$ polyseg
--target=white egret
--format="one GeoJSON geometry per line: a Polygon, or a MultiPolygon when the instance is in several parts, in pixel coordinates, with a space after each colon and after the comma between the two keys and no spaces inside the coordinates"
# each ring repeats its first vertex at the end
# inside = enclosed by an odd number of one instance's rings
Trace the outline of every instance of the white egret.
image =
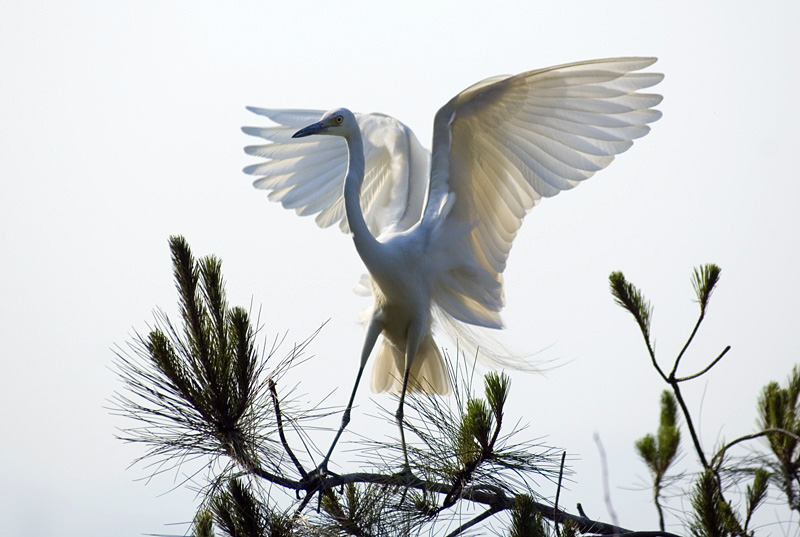
{"type": "Polygon", "coordinates": [[[338,223],[343,231],[352,233],[355,246],[368,271],[374,303],[369,315],[357,378],[341,426],[319,470],[325,472],[328,460],[347,422],[361,375],[379,335],[383,336],[372,375],[372,390],[399,392],[398,420],[404,452],[403,404],[407,389],[447,394],[450,388],[442,357],[433,335],[434,321],[456,333],[467,325],[501,329],[500,312],[504,303],[502,274],[514,239],[525,216],[540,199],[574,187],[611,163],[616,155],[628,149],[662,114],[653,108],[662,100],[660,95],[638,92],[662,81],[663,74],[636,72],[653,64],[656,59],[631,57],[586,61],[484,80],[462,91],[439,110],[434,119],[432,154],[425,151],[407,125],[382,114],[354,114],[345,108],[327,111],[248,108],[280,125],[264,128],[244,127],[243,132],[270,140],[271,144],[246,147],[246,153],[271,159],[245,168],[246,173],[261,176],[253,185],[270,191],[269,198],[302,215],[317,214],[316,221],[322,228],[338,223]]]}

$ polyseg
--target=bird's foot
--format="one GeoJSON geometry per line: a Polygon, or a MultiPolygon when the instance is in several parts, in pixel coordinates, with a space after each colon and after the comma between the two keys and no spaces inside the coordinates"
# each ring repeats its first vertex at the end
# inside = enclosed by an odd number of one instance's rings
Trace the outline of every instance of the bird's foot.
{"type": "Polygon", "coordinates": [[[401,470],[393,475],[393,477],[398,477],[402,478],[408,482],[412,482],[415,477],[412,472],[409,465],[406,462],[401,470]]]}
{"type": "Polygon", "coordinates": [[[306,474],[302,480],[299,489],[305,490],[311,492],[318,490],[322,488],[322,482],[328,477],[339,477],[339,474],[329,471],[327,465],[328,460],[324,460],[316,469],[306,474]]]}
{"type": "Polygon", "coordinates": [[[405,463],[400,471],[392,475],[392,477],[399,478],[402,480],[403,492],[398,505],[402,506],[406,498],[409,489],[418,479],[412,472],[409,465],[405,463]]]}

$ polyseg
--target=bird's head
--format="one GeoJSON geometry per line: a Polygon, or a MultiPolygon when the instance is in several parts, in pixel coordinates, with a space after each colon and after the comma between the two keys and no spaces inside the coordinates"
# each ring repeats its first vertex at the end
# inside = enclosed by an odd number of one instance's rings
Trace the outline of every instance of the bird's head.
{"type": "Polygon", "coordinates": [[[347,136],[353,129],[357,129],[357,122],[353,113],[345,108],[338,108],[325,113],[319,121],[297,131],[291,138],[298,138],[317,134],[324,135],[347,136]]]}

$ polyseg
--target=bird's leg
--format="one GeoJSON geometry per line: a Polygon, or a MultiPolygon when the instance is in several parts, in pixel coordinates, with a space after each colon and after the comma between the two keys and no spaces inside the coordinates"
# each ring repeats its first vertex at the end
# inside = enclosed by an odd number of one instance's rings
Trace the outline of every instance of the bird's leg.
{"type": "Polygon", "coordinates": [[[360,380],[362,376],[365,366],[378,337],[382,330],[382,324],[373,318],[369,324],[362,349],[361,361],[354,386],[347,406],[343,414],[341,425],[324,459],[317,469],[317,474],[321,476],[327,472],[327,464],[338,441],[344,430],[349,423],[351,410],[360,380]]]}
{"type": "Polygon", "coordinates": [[[400,436],[404,460],[403,474],[404,473],[410,476],[411,473],[404,433],[403,421],[404,413],[404,403],[410,376],[410,370],[414,360],[416,358],[424,332],[422,327],[426,325],[418,321],[409,326],[407,334],[405,369],[404,374],[398,409],[395,416],[400,432],[400,436]]]}
{"type": "Polygon", "coordinates": [[[404,403],[410,372],[410,365],[407,364],[405,369],[402,388],[397,411],[395,416],[399,429],[404,461],[403,473],[410,474],[410,466],[407,453],[407,449],[405,440],[403,423],[404,413],[404,403]]]}
{"type": "Polygon", "coordinates": [[[404,433],[403,421],[404,415],[404,402],[410,374],[410,366],[411,362],[407,358],[398,409],[395,416],[399,427],[401,444],[403,453],[404,461],[403,468],[399,474],[406,479],[406,486],[400,499],[399,505],[403,504],[411,481],[413,477],[410,467],[404,433]]]}

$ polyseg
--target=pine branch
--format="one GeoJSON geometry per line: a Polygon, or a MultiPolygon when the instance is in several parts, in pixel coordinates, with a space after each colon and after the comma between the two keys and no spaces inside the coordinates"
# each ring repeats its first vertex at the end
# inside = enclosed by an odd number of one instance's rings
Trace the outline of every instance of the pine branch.
{"type": "MultiPolygon", "coordinates": [[[[404,421],[408,431],[415,433],[420,441],[409,446],[414,466],[425,479],[406,473],[392,473],[402,448],[396,443],[361,442],[367,453],[371,446],[381,448],[379,471],[339,475],[310,471],[295,454],[284,430],[288,423],[306,443],[303,424],[331,415],[318,405],[307,411],[289,397],[278,395],[279,380],[298,362],[311,338],[295,347],[283,360],[271,360],[276,348],[261,356],[255,341],[257,332],[246,309],[228,306],[220,261],[212,256],[196,260],[183,237],[170,238],[175,283],[180,307],[180,323],[174,326],[166,314],[158,311],[154,328],[117,353],[117,367],[125,388],[115,395],[114,412],[136,423],[122,430],[122,439],[147,445],[146,453],[138,460],[154,458],[158,473],[193,458],[206,459],[209,470],[220,470],[205,489],[207,511],[197,512],[195,534],[211,536],[210,512],[219,528],[229,535],[287,535],[301,527],[319,532],[326,528],[355,535],[377,535],[392,531],[406,533],[438,516],[454,516],[463,501],[486,509],[451,532],[460,535],[501,511],[519,512],[521,497],[532,517],[565,525],[564,534],[672,535],[665,532],[636,532],[568,513],[535,494],[536,478],[543,477],[559,485],[565,472],[563,449],[558,466],[554,449],[532,441],[512,442],[520,427],[505,432],[505,407],[511,382],[503,373],[486,375],[481,398],[471,391],[472,369],[459,376],[449,364],[456,388],[452,400],[421,394],[409,394],[404,421]],[[257,491],[282,490],[295,497],[293,518],[272,510],[257,491]],[[305,511],[314,498],[319,499],[317,515],[305,511]],[[304,526],[314,515],[320,519],[316,527],[304,526]],[[403,501],[411,490],[413,502],[403,501]]],[[[649,347],[649,306],[635,288],[623,286],[639,311],[638,318],[649,347]]]]}
{"type": "MultiPolygon", "coordinates": [[[[392,475],[362,472],[337,475],[331,475],[316,482],[293,482],[294,488],[301,491],[330,490],[349,484],[355,483],[385,485],[396,487],[400,489],[407,488],[425,492],[447,495],[453,490],[453,486],[448,484],[399,475],[392,475]]],[[[642,533],[568,513],[562,510],[554,510],[552,506],[535,500],[533,506],[542,513],[543,517],[558,523],[572,521],[582,533],[607,534],[637,534],[642,533]]],[[[467,486],[462,489],[461,498],[476,503],[497,507],[501,510],[509,510],[513,508],[515,499],[506,495],[500,491],[492,491],[482,487],[467,486]]],[[[653,535],[674,536],[668,532],[646,532],[653,535]]]]}
{"type": "Polygon", "coordinates": [[[678,382],[683,382],[697,378],[701,376],[707,372],[719,362],[727,353],[731,348],[731,346],[726,346],[720,354],[706,367],[702,370],[694,374],[684,377],[674,379],[678,382]]]}
{"type": "Polygon", "coordinates": [[[285,451],[289,456],[303,479],[307,478],[308,475],[302,466],[294,453],[290,447],[284,433],[283,425],[283,421],[280,409],[277,391],[275,383],[273,379],[268,379],[270,394],[272,398],[274,406],[277,427],[282,445],[285,451]]]}
{"type": "Polygon", "coordinates": [[[622,272],[618,271],[611,273],[609,277],[610,288],[613,296],[617,304],[629,311],[633,316],[637,323],[644,339],[653,366],[663,379],[668,382],[668,378],[656,361],[655,353],[651,342],[650,327],[653,309],[651,304],[644,297],[640,290],[631,283],[626,280],[622,272]]]}

